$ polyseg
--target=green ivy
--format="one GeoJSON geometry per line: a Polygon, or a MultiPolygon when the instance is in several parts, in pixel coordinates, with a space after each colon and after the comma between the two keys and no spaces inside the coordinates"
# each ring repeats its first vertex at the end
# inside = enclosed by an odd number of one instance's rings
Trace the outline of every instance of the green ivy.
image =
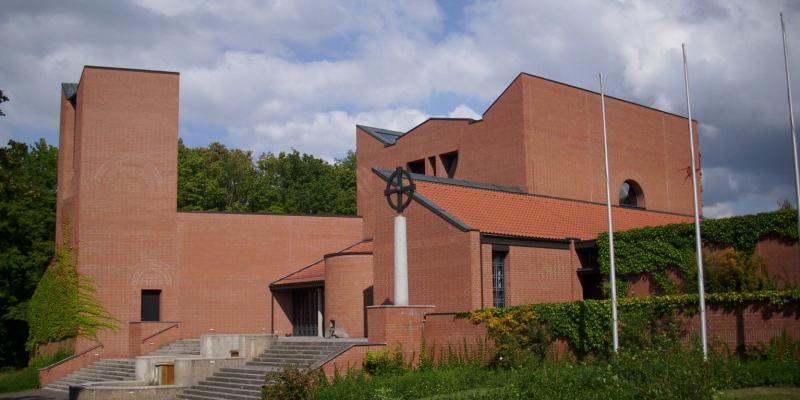
{"type": "MultiPolygon", "coordinates": [[[[585,300],[565,303],[535,304],[501,308],[493,308],[460,313],[458,317],[467,318],[477,324],[483,324],[502,353],[505,348],[509,353],[520,348],[530,349],[537,341],[526,332],[538,332],[537,326],[545,326],[549,334],[548,342],[556,338],[566,340],[578,355],[607,355],[611,345],[611,300],[585,300]]],[[[630,343],[640,340],[643,335],[667,332],[671,318],[679,314],[690,315],[698,312],[698,296],[693,294],[621,298],[618,307],[621,336],[630,343]]],[[[782,291],[767,291],[736,293],[711,293],[706,296],[706,304],[710,307],[732,307],[749,303],[758,303],[778,309],[786,306],[800,304],[800,289],[782,291]]]]}
{"type": "MultiPolygon", "coordinates": [[[[73,250],[70,244],[69,235],[65,234],[64,242],[56,247],[54,258],[38,283],[27,309],[27,321],[29,325],[29,336],[25,347],[30,351],[35,351],[40,345],[78,336],[96,340],[98,332],[103,329],[118,330],[118,322],[99,302],[94,295],[96,289],[91,279],[78,273],[74,261],[73,250]]],[[[65,224],[63,232],[69,232],[69,224],[65,224]]]]}
{"type": "MultiPolygon", "coordinates": [[[[614,237],[616,261],[616,274],[623,286],[617,293],[625,293],[625,279],[641,274],[646,274],[666,293],[678,293],[668,275],[669,268],[675,268],[681,274],[690,289],[696,280],[694,223],[683,223],[653,227],[647,227],[615,233],[614,237]]],[[[798,240],[796,209],[782,209],[778,211],[718,219],[705,220],[701,222],[701,233],[704,246],[711,247],[730,247],[751,256],[760,240],[772,236],[798,240]]],[[[608,237],[606,232],[597,237],[599,267],[603,275],[608,276],[610,272],[608,237]]]]}

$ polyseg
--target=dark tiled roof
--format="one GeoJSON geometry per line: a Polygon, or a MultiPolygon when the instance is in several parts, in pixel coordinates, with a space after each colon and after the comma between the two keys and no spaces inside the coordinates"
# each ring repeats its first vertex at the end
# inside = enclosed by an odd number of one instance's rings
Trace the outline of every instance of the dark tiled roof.
{"type": "Polygon", "coordinates": [[[363,125],[357,125],[357,127],[363,130],[369,134],[383,143],[385,147],[388,146],[393,145],[399,137],[403,136],[406,133],[379,128],[371,127],[363,125]]]}

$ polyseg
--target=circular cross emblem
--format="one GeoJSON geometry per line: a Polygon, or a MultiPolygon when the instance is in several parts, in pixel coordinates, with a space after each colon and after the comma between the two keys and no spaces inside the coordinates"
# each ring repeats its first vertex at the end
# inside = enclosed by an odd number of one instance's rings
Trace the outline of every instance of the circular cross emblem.
{"type": "Polygon", "coordinates": [[[391,175],[388,180],[386,188],[384,192],[390,207],[398,213],[402,213],[405,208],[407,208],[412,198],[415,189],[415,185],[409,173],[401,168],[399,166],[391,175]],[[408,183],[404,185],[404,179],[408,181],[408,183]]]}

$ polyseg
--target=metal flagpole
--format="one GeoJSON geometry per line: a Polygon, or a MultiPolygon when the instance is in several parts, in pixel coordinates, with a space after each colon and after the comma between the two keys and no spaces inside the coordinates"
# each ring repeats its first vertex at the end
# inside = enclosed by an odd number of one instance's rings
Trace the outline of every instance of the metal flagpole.
{"type": "MultiPolygon", "coordinates": [[[[782,12],[780,14],[784,50],[787,90],[789,107],[790,127],[792,139],[792,145],[794,160],[794,170],[796,194],[796,203],[798,206],[798,210],[800,210],[800,175],[798,171],[798,164],[797,143],[795,125],[793,113],[793,106],[791,89],[788,56],[788,46],[784,21],[782,12]]],[[[798,212],[798,232],[800,235],[800,212],[798,212]]]]}
{"type": "Polygon", "coordinates": [[[610,272],[610,278],[612,305],[612,329],[613,349],[616,354],[619,348],[618,329],[617,296],[616,286],[615,265],[614,239],[610,187],[610,178],[608,156],[608,148],[605,104],[602,73],[599,74],[603,129],[605,168],[605,173],[607,201],[608,232],[609,236],[610,272]]]}
{"type": "Polygon", "coordinates": [[[702,248],[699,214],[697,182],[694,141],[693,126],[691,112],[689,82],[688,69],[685,44],[682,44],[686,95],[688,115],[689,134],[691,157],[691,170],[693,193],[694,212],[696,244],[696,254],[698,273],[697,277],[698,281],[699,307],[701,330],[701,336],[704,360],[708,360],[708,352],[706,322],[703,269],[702,248]]]}

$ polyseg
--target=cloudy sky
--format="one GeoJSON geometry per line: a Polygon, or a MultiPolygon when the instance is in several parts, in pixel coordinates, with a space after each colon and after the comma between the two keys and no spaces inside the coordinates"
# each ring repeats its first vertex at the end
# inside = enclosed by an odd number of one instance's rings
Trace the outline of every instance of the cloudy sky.
{"type": "Polygon", "coordinates": [[[0,106],[8,116],[0,118],[0,140],[33,141],[41,137],[57,145],[59,83],[78,81],[83,64],[178,71],[181,75],[181,136],[189,146],[203,146],[215,141],[259,153],[295,149],[333,160],[355,147],[355,123],[405,131],[431,116],[480,117],[484,110],[520,71],[595,90],[597,72],[604,72],[608,94],[679,114],[686,115],[680,45],[687,42],[692,88],[693,116],[701,122],[705,215],[714,217],[776,209],[778,200],[794,199],[791,149],[779,14],[783,10],[787,24],[795,92],[800,97],[800,1],[704,0],[642,1],[610,0],[540,1],[307,1],[189,0],[63,1],[3,1],[0,25],[3,61],[0,65],[0,87],[12,100],[0,106]]]}

